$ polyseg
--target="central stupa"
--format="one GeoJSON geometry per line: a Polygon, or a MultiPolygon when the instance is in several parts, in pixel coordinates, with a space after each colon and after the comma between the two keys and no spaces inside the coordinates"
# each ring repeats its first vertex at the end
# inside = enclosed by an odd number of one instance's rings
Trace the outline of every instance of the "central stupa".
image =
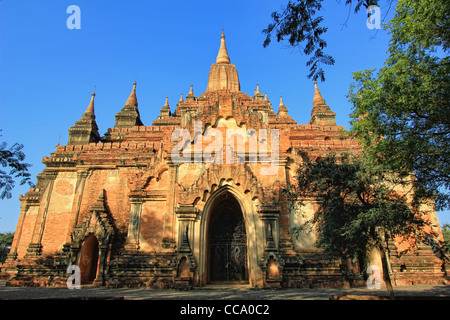
{"type": "Polygon", "coordinates": [[[221,37],[221,42],[219,52],[215,63],[211,66],[207,88],[207,91],[214,91],[223,89],[227,89],[233,92],[240,92],[240,84],[238,75],[237,70],[234,64],[231,64],[229,56],[227,50],[225,42],[225,36],[223,31],[221,37]]]}

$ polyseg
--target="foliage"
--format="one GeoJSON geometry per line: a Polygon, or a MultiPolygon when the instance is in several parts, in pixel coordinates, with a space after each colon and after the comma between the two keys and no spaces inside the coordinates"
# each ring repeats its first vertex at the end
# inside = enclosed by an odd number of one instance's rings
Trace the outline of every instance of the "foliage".
{"type": "Polygon", "coordinates": [[[404,241],[408,241],[410,248],[418,241],[427,239],[431,235],[424,233],[425,222],[422,218],[422,213],[416,203],[411,203],[409,190],[411,186],[411,180],[405,179],[392,174],[381,166],[365,161],[367,158],[344,154],[339,156],[331,154],[325,157],[311,161],[306,154],[302,154],[303,160],[297,172],[295,185],[288,185],[284,192],[288,197],[291,203],[297,201],[303,203],[312,197],[319,200],[319,207],[314,216],[313,223],[317,232],[316,246],[323,248],[325,253],[334,258],[351,258],[358,261],[362,269],[366,269],[367,263],[366,259],[368,251],[372,248],[376,248],[380,251],[385,283],[391,298],[395,296],[389,273],[388,260],[388,240],[398,237],[404,241]]]}
{"type": "MultiPolygon", "coordinates": [[[[306,64],[311,69],[308,78],[326,80],[322,65],[332,65],[336,62],[331,55],[324,52],[327,44],[323,37],[328,28],[323,26],[324,17],[317,14],[322,8],[322,4],[323,0],[298,0],[296,1],[289,1],[285,8],[280,12],[276,11],[271,14],[273,20],[263,32],[266,36],[263,46],[266,47],[270,44],[274,32],[278,43],[286,38],[291,46],[301,48],[302,52],[306,55],[311,57],[306,64]]],[[[346,0],[344,5],[351,5],[356,3],[355,14],[363,7],[367,8],[372,5],[377,5],[379,0],[346,0]]]]}
{"type": "Polygon", "coordinates": [[[449,47],[449,24],[450,2],[443,0],[426,0],[422,1],[400,0],[397,5],[396,15],[386,26],[392,37],[389,46],[389,56],[377,74],[374,69],[354,73],[354,82],[350,88],[349,97],[354,107],[352,118],[352,132],[359,140],[364,147],[367,157],[400,175],[406,176],[413,172],[416,178],[415,190],[416,202],[434,198],[437,210],[450,209],[450,109],[449,84],[448,77],[450,70],[448,51],[449,47]]]}
{"type": "Polygon", "coordinates": [[[409,186],[407,181],[392,176],[381,167],[373,167],[362,158],[346,154],[338,155],[331,154],[326,157],[317,159],[313,161],[306,156],[298,169],[295,184],[289,185],[285,191],[290,200],[294,201],[316,197],[320,202],[319,208],[315,215],[314,222],[318,236],[316,245],[321,248],[332,257],[338,258],[347,257],[356,258],[366,256],[367,250],[372,247],[376,247],[382,250],[386,247],[386,239],[401,236],[407,241],[425,236],[420,231],[424,224],[419,209],[410,204],[408,192],[401,193],[395,190],[400,187],[407,191],[409,186]]]}
{"type": "Polygon", "coordinates": [[[0,233],[0,264],[4,262],[5,261],[11,247],[13,240],[14,234],[12,233],[4,233],[6,234],[0,233]]]}
{"type": "Polygon", "coordinates": [[[445,244],[447,248],[450,248],[450,225],[448,224],[446,224],[442,227],[442,231],[444,239],[445,244]]]}
{"type": "Polygon", "coordinates": [[[6,142],[2,142],[0,145],[0,163],[1,167],[5,168],[9,168],[9,173],[0,169],[0,199],[8,198],[8,200],[12,196],[11,192],[15,185],[15,180],[20,178],[20,185],[23,185],[27,183],[32,187],[33,185],[30,180],[31,176],[28,169],[31,165],[24,162],[25,156],[22,150],[23,149],[23,145],[16,143],[8,148],[6,142]]]}

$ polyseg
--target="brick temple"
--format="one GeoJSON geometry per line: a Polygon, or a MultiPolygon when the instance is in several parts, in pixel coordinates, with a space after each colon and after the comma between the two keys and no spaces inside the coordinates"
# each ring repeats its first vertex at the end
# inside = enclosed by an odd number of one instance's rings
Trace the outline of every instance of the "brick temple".
{"type": "MultiPolygon", "coordinates": [[[[86,110],[69,130],[68,145],[58,145],[50,157],[42,158],[46,168],[37,177],[37,185],[21,197],[21,211],[11,250],[1,270],[9,285],[66,286],[68,265],[78,265],[81,271],[81,283],[114,287],[140,286],[154,288],[203,286],[216,283],[246,283],[254,287],[331,287],[365,285],[358,265],[342,261],[330,261],[315,245],[315,232],[309,229],[294,237],[292,230],[312,218],[320,200],[312,196],[302,208],[292,206],[280,192],[283,185],[293,180],[298,164],[302,162],[299,150],[313,158],[332,152],[360,152],[360,145],[345,135],[345,127],[336,125],[335,114],[322,96],[316,82],[311,89],[311,121],[307,124],[296,124],[280,97],[277,113],[265,94],[261,93],[258,84],[252,95],[241,92],[237,67],[231,63],[223,32],[218,55],[211,67],[206,92],[196,96],[193,87],[172,109],[167,100],[160,110],[160,115],[149,125],[144,124],[139,113],[136,82],[122,109],[115,114],[115,125],[101,137],[95,119],[94,92],[86,110]]],[[[390,245],[390,266],[394,284],[441,283],[446,275],[442,262],[427,245],[421,245],[418,250],[401,256],[395,244],[390,245]]],[[[375,251],[370,254],[371,264],[381,265],[379,253],[375,251]]],[[[436,213],[431,208],[428,213],[435,227],[439,229],[436,213]]]]}

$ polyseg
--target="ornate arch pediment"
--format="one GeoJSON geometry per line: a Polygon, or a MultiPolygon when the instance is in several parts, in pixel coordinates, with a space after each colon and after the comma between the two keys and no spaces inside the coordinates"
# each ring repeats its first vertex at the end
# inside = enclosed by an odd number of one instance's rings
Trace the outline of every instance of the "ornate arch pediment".
{"type": "Polygon", "coordinates": [[[71,234],[72,243],[78,245],[89,235],[92,234],[96,236],[100,244],[108,244],[112,239],[116,230],[113,219],[105,204],[105,191],[103,188],[96,202],[92,207],[88,214],[74,229],[71,234]]]}
{"type": "Polygon", "coordinates": [[[205,200],[213,192],[215,188],[231,182],[242,192],[245,193],[251,192],[252,198],[259,198],[263,202],[277,202],[279,199],[280,184],[276,180],[273,185],[269,187],[263,187],[248,165],[234,165],[228,166],[212,164],[204,171],[192,185],[185,187],[177,182],[175,186],[178,205],[194,204],[199,199],[205,200]],[[207,195],[205,198],[205,192],[207,195]]]}

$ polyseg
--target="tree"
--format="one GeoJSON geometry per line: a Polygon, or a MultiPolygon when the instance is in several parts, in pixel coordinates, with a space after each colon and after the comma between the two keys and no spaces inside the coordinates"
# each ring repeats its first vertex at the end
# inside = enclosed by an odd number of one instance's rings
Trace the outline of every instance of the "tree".
{"type": "Polygon", "coordinates": [[[381,167],[377,167],[365,162],[364,157],[358,157],[346,154],[338,155],[331,154],[313,161],[305,154],[296,175],[296,182],[285,189],[285,193],[291,201],[303,203],[312,196],[316,197],[320,202],[320,206],[311,222],[315,227],[317,234],[316,246],[322,248],[330,257],[339,258],[349,258],[359,261],[363,268],[367,267],[365,258],[369,249],[375,247],[380,251],[383,264],[383,272],[385,283],[392,297],[393,290],[389,274],[388,241],[395,238],[412,243],[427,236],[423,230],[425,223],[422,218],[420,208],[411,203],[408,191],[410,186],[408,181],[397,177],[381,167]],[[398,187],[402,188],[405,192],[399,193],[398,187]]]}
{"type": "Polygon", "coordinates": [[[11,192],[15,185],[15,180],[19,179],[20,185],[29,184],[31,188],[34,184],[30,181],[31,177],[30,172],[29,174],[28,169],[31,165],[24,162],[25,155],[22,151],[24,145],[16,143],[9,148],[8,149],[6,141],[5,142],[0,143],[0,163],[1,167],[5,168],[9,168],[9,172],[4,171],[0,169],[0,199],[8,198],[8,200],[12,196],[11,192]]]}
{"type": "Polygon", "coordinates": [[[0,233],[0,264],[4,262],[10,250],[13,240],[14,234],[12,233],[4,233],[6,234],[0,233]]]}
{"type": "Polygon", "coordinates": [[[354,73],[355,82],[351,84],[348,96],[354,107],[351,133],[355,135],[364,148],[365,155],[372,160],[400,175],[407,175],[414,173],[416,180],[414,193],[417,201],[427,201],[432,197],[435,201],[437,210],[450,209],[450,102],[448,76],[450,72],[450,63],[448,54],[450,25],[449,21],[450,3],[444,0],[425,0],[421,1],[399,0],[395,16],[386,26],[392,37],[389,46],[389,55],[384,65],[377,73],[373,69],[354,73]]]}
{"type": "MultiPolygon", "coordinates": [[[[323,39],[323,35],[327,32],[328,28],[323,26],[324,18],[318,14],[322,8],[322,4],[323,0],[299,0],[295,1],[289,1],[285,8],[281,12],[275,11],[271,15],[273,21],[262,32],[267,36],[262,46],[266,47],[270,44],[274,33],[278,42],[288,39],[289,45],[293,47],[299,47],[304,54],[311,57],[305,64],[311,69],[307,77],[316,81],[319,77],[323,82],[325,79],[325,74],[323,69],[323,65],[332,65],[336,62],[331,55],[324,52],[327,45],[326,41],[323,39]]],[[[344,5],[351,5],[356,3],[354,12],[357,13],[363,7],[368,8],[373,5],[378,5],[379,0],[346,0],[344,5]]]]}
{"type": "Polygon", "coordinates": [[[447,248],[450,248],[450,225],[448,224],[446,224],[442,227],[442,231],[444,239],[445,244],[447,248]]]}

